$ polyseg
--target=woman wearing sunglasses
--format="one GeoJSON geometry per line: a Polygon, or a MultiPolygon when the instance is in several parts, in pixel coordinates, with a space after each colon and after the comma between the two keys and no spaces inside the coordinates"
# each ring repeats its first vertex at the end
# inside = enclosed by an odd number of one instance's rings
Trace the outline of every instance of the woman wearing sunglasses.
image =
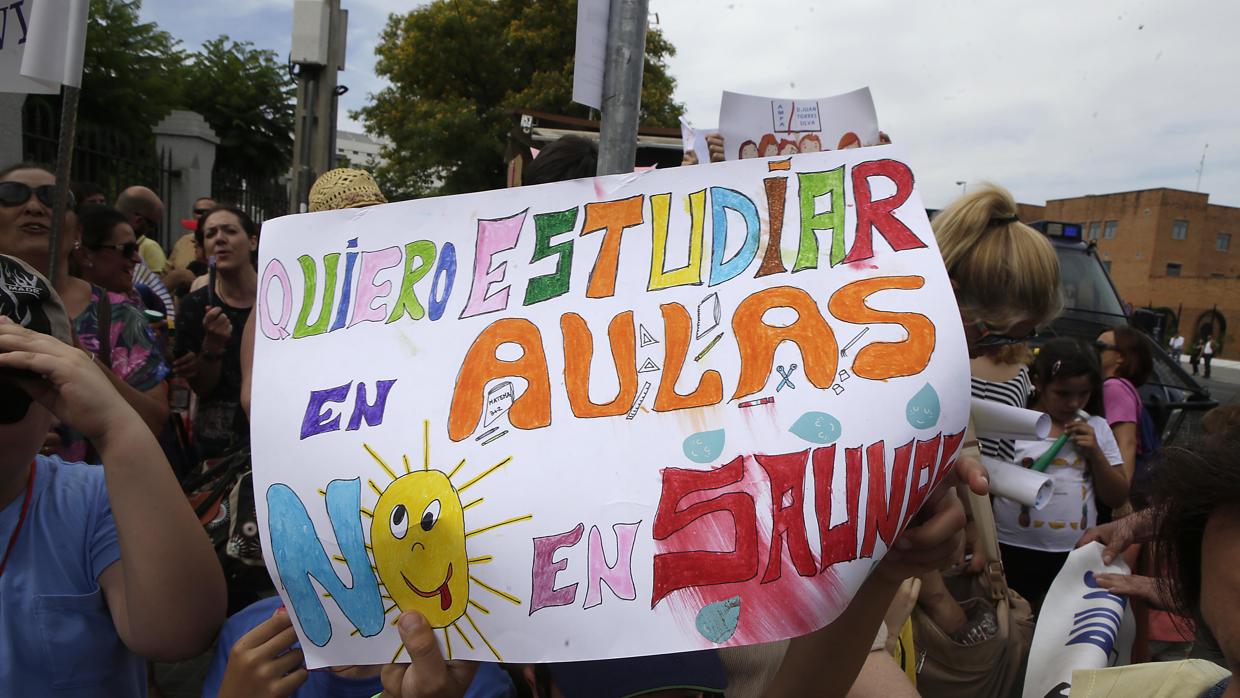
{"type": "MultiPolygon", "coordinates": [[[[122,301],[109,310],[116,310],[107,324],[111,327],[108,361],[103,362],[110,370],[105,372],[114,386],[156,434],[163,429],[168,417],[165,378],[169,370],[161,354],[153,350],[155,340],[136,337],[133,329],[126,331],[121,327],[140,327],[149,335],[150,329],[140,310],[122,301]]],[[[36,165],[19,164],[0,171],[0,254],[10,254],[23,260],[42,273],[48,270],[52,203],[55,191],[55,177],[45,169],[36,165]]],[[[60,295],[77,334],[79,346],[97,356],[101,350],[97,332],[100,300],[104,295],[97,285],[69,274],[69,259],[80,242],[77,215],[69,213],[56,257],[56,291],[60,295]]],[[[57,452],[69,459],[82,460],[87,454],[87,444],[78,436],[62,431],[49,434],[44,453],[57,452]]],[[[109,227],[103,222],[91,225],[99,245],[112,241],[113,230],[100,234],[100,226],[109,227]]],[[[123,250],[112,249],[111,255],[120,256],[123,250]]],[[[93,259],[103,262],[102,253],[93,259]]],[[[103,253],[103,248],[86,252],[103,253]]],[[[114,266],[124,265],[118,259],[114,266]]]]}

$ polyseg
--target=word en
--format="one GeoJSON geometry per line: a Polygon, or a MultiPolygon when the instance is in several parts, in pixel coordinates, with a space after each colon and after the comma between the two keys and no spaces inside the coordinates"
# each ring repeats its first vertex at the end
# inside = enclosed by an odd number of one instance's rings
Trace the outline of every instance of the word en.
{"type": "MultiPolygon", "coordinates": [[[[601,586],[605,583],[618,598],[629,601],[636,600],[637,594],[631,567],[632,555],[640,522],[613,524],[616,541],[616,560],[610,564],[603,548],[602,537],[598,526],[592,526],[589,534],[585,576],[586,588],[583,608],[588,609],[602,604],[601,586]]],[[[575,528],[565,533],[533,539],[532,588],[530,615],[542,608],[571,605],[577,597],[578,582],[557,588],[557,574],[567,571],[568,559],[555,559],[559,550],[575,546],[581,541],[585,530],[583,523],[578,523],[575,528]]]]}
{"type": "MultiPolygon", "coordinates": [[[[352,381],[343,385],[325,389],[311,391],[301,427],[300,436],[303,440],[311,436],[340,430],[343,415],[343,411],[334,410],[328,405],[345,403],[353,385],[352,381]]],[[[356,388],[353,409],[345,431],[355,431],[360,429],[363,421],[370,427],[378,426],[382,423],[387,400],[396,379],[376,381],[375,386],[375,394],[373,402],[369,402],[366,383],[359,381],[356,388]]]]}

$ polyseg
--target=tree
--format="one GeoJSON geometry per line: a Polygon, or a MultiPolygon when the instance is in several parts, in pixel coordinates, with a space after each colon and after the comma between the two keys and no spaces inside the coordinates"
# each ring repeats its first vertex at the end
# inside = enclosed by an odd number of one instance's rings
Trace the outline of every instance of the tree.
{"type": "MultiPolygon", "coordinates": [[[[513,125],[512,110],[527,109],[587,118],[588,108],[571,101],[577,0],[436,0],[404,15],[391,14],[376,50],[376,73],[392,83],[372,97],[371,103],[351,115],[363,119],[371,130],[390,139],[393,145],[383,151],[387,163],[378,171],[387,189],[409,195],[468,192],[502,187],[504,180],[504,154],[507,134],[513,125]]],[[[641,115],[642,124],[675,126],[684,108],[671,99],[675,81],[667,72],[666,60],[676,50],[654,27],[647,36],[641,115]]]]}
{"type": "Polygon", "coordinates": [[[179,41],[153,23],[142,23],[139,17],[141,0],[91,0],[90,5],[78,117],[85,123],[139,140],[149,138],[150,130],[177,104],[180,94],[180,72],[184,57],[179,41]]]}
{"type": "Polygon", "coordinates": [[[249,42],[239,42],[222,36],[203,44],[201,50],[192,55],[184,69],[182,105],[203,115],[221,141],[216,153],[216,168],[221,171],[273,178],[287,172],[291,161],[294,121],[294,84],[286,69],[273,51],[257,49],[249,42]]]}

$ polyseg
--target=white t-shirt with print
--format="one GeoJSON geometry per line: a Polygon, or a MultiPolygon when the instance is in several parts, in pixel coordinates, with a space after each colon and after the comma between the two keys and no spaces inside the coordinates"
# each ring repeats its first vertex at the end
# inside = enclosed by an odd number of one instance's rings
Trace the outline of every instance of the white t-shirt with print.
{"type": "MultiPolygon", "coordinates": [[[[1064,445],[1045,472],[1052,478],[1054,489],[1051,501],[1040,511],[1001,497],[993,497],[993,507],[1000,543],[1049,552],[1063,552],[1072,550],[1083,531],[1096,524],[1097,516],[1094,487],[1088,462],[1069,439],[1064,445]]],[[[1094,431],[1100,449],[1112,467],[1122,466],[1123,459],[1112,431],[1104,418],[1082,414],[1094,431]]],[[[1015,463],[1019,465],[1032,463],[1052,446],[1055,439],[1049,438],[1044,440],[1015,442],[1015,463]]]]}

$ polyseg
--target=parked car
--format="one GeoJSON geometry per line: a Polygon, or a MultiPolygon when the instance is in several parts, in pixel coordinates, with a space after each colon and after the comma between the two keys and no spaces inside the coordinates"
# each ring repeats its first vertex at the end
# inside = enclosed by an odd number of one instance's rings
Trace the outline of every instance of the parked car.
{"type": "MultiPolygon", "coordinates": [[[[1030,225],[1047,235],[1058,254],[1064,300],[1064,312],[1049,327],[1041,331],[1033,343],[1035,347],[1050,337],[1069,336],[1091,341],[1107,329],[1119,326],[1135,326],[1093,243],[1083,240],[1083,228],[1080,224],[1049,221],[1038,221],[1030,225]]],[[[1206,388],[1198,383],[1180,364],[1179,357],[1174,357],[1147,333],[1142,331],[1154,360],[1153,375],[1140,390],[1145,407],[1162,433],[1165,444],[1173,441],[1189,412],[1211,409],[1217,405],[1206,388]]]]}

